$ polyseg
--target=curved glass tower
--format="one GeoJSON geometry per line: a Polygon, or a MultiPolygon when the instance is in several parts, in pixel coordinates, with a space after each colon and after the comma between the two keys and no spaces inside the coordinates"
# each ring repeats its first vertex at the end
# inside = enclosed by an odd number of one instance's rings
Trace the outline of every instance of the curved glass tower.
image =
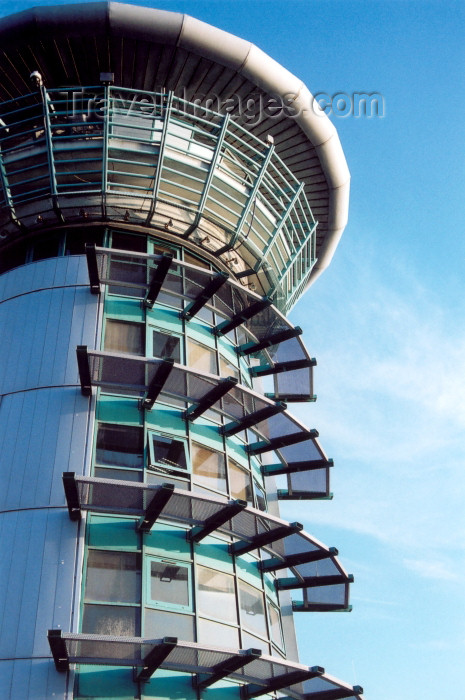
{"type": "Polygon", "coordinates": [[[4,698],[288,698],[315,700],[360,699],[362,691],[328,675],[315,659],[298,659],[292,614],[349,609],[349,576],[336,552],[279,515],[279,500],[330,498],[329,475],[331,464],[316,433],[292,416],[291,403],[313,401],[313,359],[285,314],[329,262],[346,220],[349,176],[337,135],[328,120],[313,109],[311,95],[299,81],[253,45],[186,16],[113,3],[94,3],[32,10],[1,20],[0,103],[0,322],[4,337],[0,352],[0,430],[2,490],[0,550],[5,573],[0,605],[0,686],[4,698]]]}

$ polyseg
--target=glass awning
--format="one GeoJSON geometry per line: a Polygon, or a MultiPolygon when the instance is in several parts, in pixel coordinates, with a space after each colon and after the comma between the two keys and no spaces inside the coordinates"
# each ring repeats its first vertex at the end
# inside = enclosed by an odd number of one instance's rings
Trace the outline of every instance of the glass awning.
{"type": "Polygon", "coordinates": [[[158,396],[183,401],[186,405],[185,419],[193,420],[210,408],[226,421],[219,429],[225,435],[237,433],[247,427],[252,429],[258,440],[247,445],[246,450],[251,454],[275,453],[280,465],[274,468],[264,467],[264,475],[280,473],[288,474],[288,490],[282,497],[305,498],[329,496],[329,469],[332,465],[318,442],[318,432],[307,428],[287,412],[284,406],[242,385],[238,385],[235,380],[199,372],[171,361],[133,356],[105,351],[88,350],[85,346],[78,346],[77,355],[82,394],[90,396],[91,386],[98,386],[110,391],[119,390],[132,391],[136,395],[144,394],[142,406],[151,407],[158,396]],[[303,472],[312,470],[307,482],[303,472]]]}
{"type": "Polygon", "coordinates": [[[229,501],[175,488],[170,484],[154,485],[92,477],[79,476],[66,472],[63,478],[69,512],[72,519],[78,519],[82,510],[103,513],[116,513],[139,517],[138,529],[142,532],[148,532],[159,517],[192,527],[188,537],[196,543],[215,530],[235,538],[229,547],[230,555],[240,555],[260,548],[266,551],[268,559],[263,560],[260,565],[263,571],[289,571],[293,576],[286,578],[277,578],[277,590],[298,590],[303,591],[305,605],[301,609],[319,611],[348,609],[349,587],[354,578],[347,574],[337,558],[337,551],[324,545],[304,531],[299,523],[291,523],[249,506],[243,501],[229,501]]]}
{"type": "Polygon", "coordinates": [[[164,300],[179,309],[180,316],[188,321],[201,312],[211,325],[213,334],[223,335],[239,325],[246,331],[243,342],[236,348],[239,355],[254,355],[260,364],[250,370],[253,377],[272,375],[274,387],[273,399],[287,401],[311,401],[315,399],[313,391],[313,368],[316,362],[309,354],[301,338],[301,329],[292,325],[269,300],[260,296],[222,273],[217,273],[173,258],[169,255],[152,255],[127,251],[87,246],[86,251],[91,291],[98,294],[101,284],[109,285],[110,291],[142,298],[146,306],[151,308],[157,299],[164,300]]]}
{"type": "Polygon", "coordinates": [[[352,687],[326,674],[325,669],[318,666],[310,667],[276,657],[261,654],[258,649],[233,650],[210,647],[191,642],[181,641],[173,637],[155,639],[64,633],[60,630],[49,630],[48,639],[57,670],[65,673],[71,664],[92,664],[131,667],[135,668],[135,680],[148,681],[158,668],[195,674],[194,684],[200,692],[217,681],[226,678],[240,683],[244,698],[256,697],[277,690],[285,694],[280,696],[298,700],[336,700],[340,698],[352,698],[356,700],[363,700],[363,688],[356,686],[352,687]]]}

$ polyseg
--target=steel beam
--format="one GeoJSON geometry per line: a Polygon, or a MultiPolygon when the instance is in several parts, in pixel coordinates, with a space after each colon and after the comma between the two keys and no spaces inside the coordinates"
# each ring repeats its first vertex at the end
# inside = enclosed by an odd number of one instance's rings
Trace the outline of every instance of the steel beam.
{"type": "Polygon", "coordinates": [[[146,296],[143,303],[146,308],[152,309],[154,305],[170,267],[171,263],[173,259],[173,255],[168,253],[163,253],[158,265],[153,271],[152,276],[146,296]]]}
{"type": "Polygon", "coordinates": [[[161,361],[150,383],[146,396],[141,402],[141,408],[148,410],[152,409],[153,406],[164,386],[172,370],[174,363],[174,358],[166,358],[161,361]]]}
{"type": "Polygon", "coordinates": [[[269,451],[278,449],[318,437],[319,433],[315,430],[304,430],[280,437],[273,438],[268,441],[259,441],[246,446],[246,451],[250,454],[257,455],[269,451]]]}
{"type": "Polygon", "coordinates": [[[141,518],[137,526],[138,532],[148,533],[160,515],[163,509],[170,499],[174,491],[174,485],[169,483],[163,483],[159,488],[152,498],[146,510],[145,516],[141,518]]]}
{"type": "Polygon", "coordinates": [[[177,645],[178,641],[177,637],[164,637],[161,643],[153,647],[153,648],[143,660],[143,667],[136,677],[136,680],[140,682],[148,682],[155,671],[156,671],[177,645]]]}
{"type": "Polygon", "coordinates": [[[199,542],[212,532],[216,530],[233,517],[242,511],[247,507],[247,502],[240,499],[238,499],[228,504],[217,513],[211,516],[204,521],[203,525],[195,527],[188,533],[188,540],[195,542],[199,542]]]}
{"type": "Polygon", "coordinates": [[[302,531],[303,527],[302,523],[294,522],[287,525],[277,527],[270,531],[258,534],[254,536],[247,542],[241,541],[228,545],[228,550],[231,555],[241,555],[250,552],[296,533],[302,531]]]}
{"type": "Polygon", "coordinates": [[[215,665],[212,670],[212,674],[204,678],[204,674],[198,675],[195,683],[197,690],[201,691],[233,673],[243,667],[261,657],[262,652],[258,649],[252,648],[247,650],[241,650],[238,655],[233,656],[226,660],[215,665]]]}
{"type": "Polygon", "coordinates": [[[238,382],[237,378],[231,377],[219,380],[217,385],[212,388],[201,400],[198,404],[190,407],[186,410],[183,417],[190,422],[197,418],[210,408],[234,387],[238,382]]]}

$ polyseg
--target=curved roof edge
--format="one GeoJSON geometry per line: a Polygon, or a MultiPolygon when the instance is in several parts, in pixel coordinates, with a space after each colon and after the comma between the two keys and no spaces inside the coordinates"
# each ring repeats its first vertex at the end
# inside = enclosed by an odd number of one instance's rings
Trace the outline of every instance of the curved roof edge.
{"type": "Polygon", "coordinates": [[[301,130],[315,148],[329,189],[329,200],[327,232],[319,253],[319,257],[310,277],[311,284],[330,263],[347,221],[350,183],[350,174],[336,129],[325,113],[320,110],[312,95],[303,82],[254,44],[188,15],[134,5],[108,1],[45,7],[34,7],[0,20],[0,34],[6,35],[8,43],[29,34],[41,32],[45,35],[58,32],[63,27],[70,36],[82,31],[83,25],[92,24],[95,28],[102,27],[102,34],[109,32],[115,35],[129,34],[133,37],[176,46],[229,68],[292,108],[293,114],[289,118],[295,120],[301,130]]]}

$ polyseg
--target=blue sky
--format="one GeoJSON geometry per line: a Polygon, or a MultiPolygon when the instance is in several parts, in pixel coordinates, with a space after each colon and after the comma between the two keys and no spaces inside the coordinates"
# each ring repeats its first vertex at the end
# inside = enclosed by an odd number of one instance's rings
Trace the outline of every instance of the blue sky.
{"type": "MultiPolygon", "coordinates": [[[[306,529],[327,544],[338,547],[342,563],[355,577],[352,614],[297,614],[302,663],[323,665],[329,673],[364,687],[366,700],[462,700],[461,673],[465,642],[464,552],[465,548],[465,446],[464,209],[465,175],[465,93],[462,88],[465,65],[465,3],[445,0],[414,2],[406,0],[247,0],[160,0],[149,5],[190,14],[253,42],[305,81],[312,93],[379,92],[386,98],[384,118],[334,118],[352,175],[350,221],[331,266],[291,313],[294,323],[304,326],[306,345],[319,362],[315,374],[318,401],[294,411],[308,426],[319,430],[322,445],[335,462],[332,478],[334,500],[293,505],[282,516],[303,521],[306,529]]],[[[39,3],[0,1],[2,15],[39,3]]]]}

